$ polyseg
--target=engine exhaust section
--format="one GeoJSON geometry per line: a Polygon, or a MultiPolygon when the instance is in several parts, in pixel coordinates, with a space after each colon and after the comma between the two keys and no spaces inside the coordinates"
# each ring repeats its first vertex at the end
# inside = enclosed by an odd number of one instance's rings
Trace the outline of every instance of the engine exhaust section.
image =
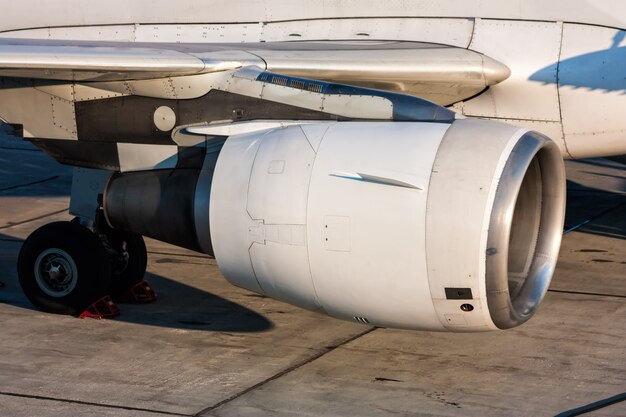
{"type": "Polygon", "coordinates": [[[105,189],[104,210],[111,226],[126,229],[214,255],[223,274],[232,284],[299,306],[340,318],[385,327],[448,331],[479,331],[512,328],[528,320],[536,311],[548,287],[557,260],[565,211],[565,176],[560,151],[551,140],[536,133],[496,122],[458,119],[452,123],[400,122],[332,122],[308,123],[229,137],[221,149],[207,154],[203,169],[135,172],[113,175],[105,189]]]}

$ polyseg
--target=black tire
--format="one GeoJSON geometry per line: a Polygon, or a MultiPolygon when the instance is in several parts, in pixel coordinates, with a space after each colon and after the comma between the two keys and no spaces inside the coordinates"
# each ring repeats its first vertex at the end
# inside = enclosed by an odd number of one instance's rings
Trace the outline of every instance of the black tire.
{"type": "Polygon", "coordinates": [[[143,280],[147,266],[147,251],[143,237],[139,234],[113,229],[107,232],[107,239],[116,251],[122,251],[122,246],[125,241],[126,251],[129,255],[125,265],[113,264],[112,269],[110,293],[113,298],[118,298],[129,288],[143,280]]]}
{"type": "Polygon", "coordinates": [[[32,233],[23,244],[18,259],[18,275],[20,284],[26,296],[40,310],[52,313],[78,315],[91,304],[109,293],[111,278],[111,265],[101,241],[91,231],[77,223],[69,222],[55,222],[43,226],[32,233]],[[61,270],[61,277],[67,277],[66,270],[72,270],[69,284],[59,285],[56,278],[52,279],[52,273],[57,273],[61,270]],[[50,268],[57,268],[51,272],[50,268]]]}

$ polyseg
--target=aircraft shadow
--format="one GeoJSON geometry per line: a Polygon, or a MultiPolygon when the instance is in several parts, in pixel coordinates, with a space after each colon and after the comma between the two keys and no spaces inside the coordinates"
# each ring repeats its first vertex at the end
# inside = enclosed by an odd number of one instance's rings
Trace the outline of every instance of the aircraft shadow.
{"type": "MultiPolygon", "coordinates": [[[[565,225],[565,231],[580,225],[575,231],[620,239],[626,239],[626,165],[624,165],[624,175],[618,175],[587,171],[582,171],[587,174],[597,176],[602,179],[613,180],[613,191],[598,189],[581,184],[571,180],[567,180],[567,205],[565,225]],[[614,180],[624,180],[621,184],[614,180]]],[[[601,161],[593,160],[577,161],[592,166],[603,166],[601,161]]],[[[614,163],[611,168],[616,168],[614,163]]]]}
{"type": "Polygon", "coordinates": [[[72,182],[72,167],[62,165],[55,160],[38,149],[31,143],[12,136],[9,127],[0,123],[0,197],[54,197],[69,196],[72,182]]]}
{"type": "Polygon", "coordinates": [[[119,303],[122,313],[116,320],[155,326],[208,331],[231,332],[259,332],[271,329],[273,325],[268,319],[254,311],[239,304],[197,288],[182,283],[160,275],[148,273],[145,278],[156,291],[159,299],[155,302],[143,305],[119,303]]]}
{"type": "MultiPolygon", "coordinates": [[[[272,322],[260,314],[244,306],[216,295],[161,275],[147,273],[146,279],[158,294],[158,301],[146,304],[137,304],[119,303],[122,314],[113,320],[160,327],[205,331],[246,333],[267,331],[273,327],[272,322]]],[[[0,302],[25,309],[36,310],[23,293],[19,285],[15,268],[22,240],[0,234],[0,302]]]]}
{"type": "Polygon", "coordinates": [[[623,72],[617,69],[621,68],[620,63],[626,61],[626,47],[618,46],[626,35],[626,31],[621,31],[614,37],[612,46],[607,49],[577,56],[551,64],[529,76],[529,80],[540,82],[544,84],[556,84],[556,75],[558,65],[558,81],[560,86],[567,86],[575,88],[584,88],[609,92],[619,92],[626,95],[626,83],[623,72]],[[580,76],[582,70],[590,76],[584,77],[580,76]],[[612,68],[609,72],[606,68],[612,68]]]}

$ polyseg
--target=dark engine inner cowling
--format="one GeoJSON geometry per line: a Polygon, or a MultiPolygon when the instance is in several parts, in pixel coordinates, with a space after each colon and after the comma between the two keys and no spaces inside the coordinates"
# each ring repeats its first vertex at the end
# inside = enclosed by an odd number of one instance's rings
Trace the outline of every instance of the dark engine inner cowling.
{"type": "Polygon", "coordinates": [[[168,169],[126,173],[116,173],[110,179],[104,194],[104,210],[108,223],[114,228],[131,231],[159,240],[197,251],[202,251],[196,233],[194,218],[194,204],[197,184],[201,171],[196,169],[168,169]]]}
{"type": "Polygon", "coordinates": [[[111,176],[104,190],[103,206],[106,219],[111,227],[129,231],[192,250],[213,255],[213,249],[210,236],[209,215],[209,207],[212,178],[218,158],[225,141],[224,139],[214,139],[212,144],[202,149],[202,157],[189,166],[170,169],[163,169],[122,173],[117,173],[111,176]]]}

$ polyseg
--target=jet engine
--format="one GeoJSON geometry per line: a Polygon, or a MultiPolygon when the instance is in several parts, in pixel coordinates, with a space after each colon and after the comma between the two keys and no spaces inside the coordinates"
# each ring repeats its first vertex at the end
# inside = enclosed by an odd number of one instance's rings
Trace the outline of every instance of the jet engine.
{"type": "Polygon", "coordinates": [[[512,328],[523,323],[535,313],[549,286],[558,255],[565,211],[565,176],[560,151],[552,141],[539,134],[505,124],[476,120],[457,120],[452,123],[400,122],[330,122],[308,123],[232,136],[206,155],[202,169],[140,172],[113,175],[104,193],[104,208],[109,224],[213,254],[224,276],[233,284],[273,298],[339,318],[385,327],[428,330],[475,331],[512,328]]]}

